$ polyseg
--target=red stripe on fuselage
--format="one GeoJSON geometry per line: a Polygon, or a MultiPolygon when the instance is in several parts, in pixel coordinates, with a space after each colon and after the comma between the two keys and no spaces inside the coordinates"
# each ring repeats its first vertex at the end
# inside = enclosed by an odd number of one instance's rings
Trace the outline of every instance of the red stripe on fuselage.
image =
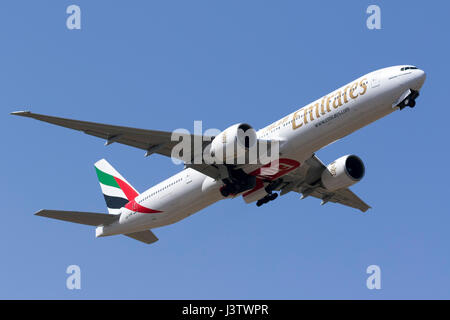
{"type": "Polygon", "coordinates": [[[139,204],[135,201],[135,199],[138,195],[138,194],[132,187],[122,180],[116,177],[114,177],[120,188],[125,194],[125,195],[129,201],[124,207],[128,209],[135,212],[151,214],[149,213],[158,213],[163,211],[154,210],[143,206],[139,204]]]}
{"type": "Polygon", "coordinates": [[[134,200],[132,200],[125,205],[125,208],[135,212],[151,214],[149,213],[158,213],[163,211],[154,210],[143,206],[139,204],[134,200]]]}

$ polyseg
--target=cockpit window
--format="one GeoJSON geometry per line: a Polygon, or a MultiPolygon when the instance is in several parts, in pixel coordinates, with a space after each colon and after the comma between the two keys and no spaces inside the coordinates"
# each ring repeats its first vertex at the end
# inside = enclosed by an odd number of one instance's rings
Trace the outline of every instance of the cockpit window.
{"type": "Polygon", "coordinates": [[[402,71],[410,70],[417,69],[419,68],[412,66],[408,66],[410,67],[402,67],[401,70],[402,71]]]}

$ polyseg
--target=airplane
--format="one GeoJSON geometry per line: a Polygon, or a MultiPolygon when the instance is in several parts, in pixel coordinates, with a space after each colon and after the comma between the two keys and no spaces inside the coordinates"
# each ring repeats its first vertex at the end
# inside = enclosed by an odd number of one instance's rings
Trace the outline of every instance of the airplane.
{"type": "MultiPolygon", "coordinates": [[[[397,110],[402,110],[406,107],[413,107],[426,78],[425,72],[412,65],[398,65],[370,72],[258,131],[245,123],[239,123],[229,127],[215,136],[184,134],[184,138],[201,139],[203,148],[212,156],[231,144],[233,152],[240,146],[241,150],[248,151],[256,142],[267,141],[278,143],[278,158],[272,163],[249,163],[232,164],[228,162],[186,161],[185,168],[180,172],[145,191],[140,193],[104,159],[95,163],[95,168],[109,214],[99,213],[40,209],[35,215],[96,227],[96,237],[101,237],[121,234],[148,244],[158,241],[152,229],[175,223],[221,200],[241,196],[247,204],[255,202],[258,207],[290,192],[301,194],[301,198],[312,197],[321,199],[323,204],[331,201],[366,212],[370,207],[348,188],[360,181],[365,173],[365,165],[357,155],[345,155],[326,165],[315,155],[316,151],[397,110]],[[247,134],[243,140],[241,132],[247,134]]],[[[172,150],[179,141],[173,141],[171,132],[148,130],[61,118],[24,111],[18,111],[10,114],[35,119],[86,133],[106,140],[105,145],[119,143],[145,150],[145,155],[158,154],[174,158],[172,150]]]]}

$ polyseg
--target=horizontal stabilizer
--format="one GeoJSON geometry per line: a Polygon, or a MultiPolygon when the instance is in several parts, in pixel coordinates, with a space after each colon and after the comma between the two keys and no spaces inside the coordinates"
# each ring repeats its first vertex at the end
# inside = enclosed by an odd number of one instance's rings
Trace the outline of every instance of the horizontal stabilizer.
{"type": "Polygon", "coordinates": [[[155,242],[159,240],[158,239],[154,234],[152,231],[149,230],[138,232],[127,234],[124,235],[127,236],[136,240],[143,242],[147,244],[150,244],[155,242]]]}
{"type": "Polygon", "coordinates": [[[81,224],[93,226],[97,226],[111,223],[118,219],[118,215],[114,215],[99,213],[84,212],[72,211],[49,210],[39,210],[35,215],[50,218],[71,222],[81,224]]]}

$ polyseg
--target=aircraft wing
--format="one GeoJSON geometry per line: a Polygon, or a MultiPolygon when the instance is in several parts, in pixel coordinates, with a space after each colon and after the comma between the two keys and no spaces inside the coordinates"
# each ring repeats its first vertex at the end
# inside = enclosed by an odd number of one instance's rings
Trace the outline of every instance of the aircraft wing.
{"type": "MultiPolygon", "coordinates": [[[[151,154],[156,153],[166,156],[171,157],[172,149],[180,141],[171,141],[172,132],[141,129],[83,121],[69,119],[39,114],[28,111],[20,111],[11,113],[13,115],[31,118],[49,123],[83,132],[86,134],[101,138],[106,140],[105,145],[113,143],[119,143],[145,150],[147,156],[151,154]]],[[[208,143],[214,137],[189,135],[191,139],[197,138],[204,143],[208,143]]]]}
{"type": "Polygon", "coordinates": [[[281,195],[285,194],[291,191],[301,193],[303,198],[310,196],[317,198],[322,199],[322,204],[329,202],[339,203],[365,212],[371,207],[362,200],[349,189],[345,188],[331,192],[322,187],[319,182],[321,177],[322,171],[327,167],[314,155],[310,158],[297,169],[289,173],[283,177],[284,186],[281,189],[281,195]]]}
{"type": "MultiPolygon", "coordinates": [[[[145,150],[145,157],[155,153],[169,157],[172,157],[172,150],[174,146],[178,144],[180,140],[172,141],[172,132],[150,130],[128,127],[104,124],[63,118],[34,113],[27,111],[11,112],[12,115],[31,118],[56,125],[82,132],[86,134],[104,139],[106,145],[117,143],[123,144],[145,150]]],[[[226,165],[206,164],[207,163],[194,164],[194,149],[195,143],[191,143],[196,139],[202,143],[202,151],[213,140],[213,136],[186,134],[178,133],[179,136],[183,136],[183,139],[190,138],[191,144],[191,161],[187,166],[203,173],[217,180],[221,175],[221,169],[223,170],[226,165]]],[[[184,161],[186,159],[182,159],[175,152],[174,157],[184,161]]]]}

